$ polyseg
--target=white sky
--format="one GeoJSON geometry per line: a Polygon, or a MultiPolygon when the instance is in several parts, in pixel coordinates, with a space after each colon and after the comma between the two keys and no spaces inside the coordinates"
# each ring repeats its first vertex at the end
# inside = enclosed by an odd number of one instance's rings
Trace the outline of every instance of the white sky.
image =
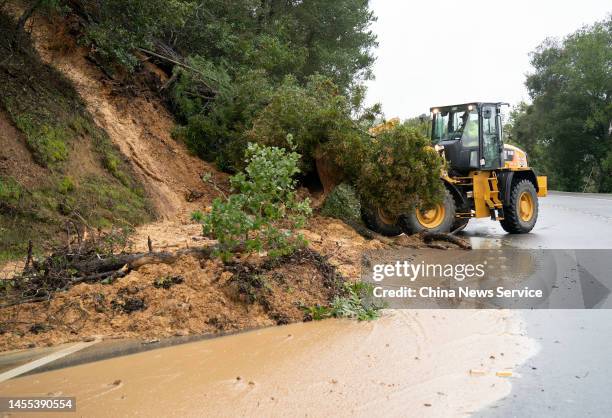
{"type": "Polygon", "coordinates": [[[385,116],[407,118],[429,112],[429,107],[476,101],[505,101],[512,105],[529,98],[524,86],[525,74],[531,71],[528,54],[547,37],[562,37],[587,24],[604,19],[612,10],[611,1],[599,0],[514,0],[505,2],[490,0],[445,0],[429,1],[371,0],[371,6],[378,18],[372,29],[378,36],[379,47],[375,52],[377,60],[374,66],[375,80],[368,83],[367,104],[382,103],[385,116]]]}

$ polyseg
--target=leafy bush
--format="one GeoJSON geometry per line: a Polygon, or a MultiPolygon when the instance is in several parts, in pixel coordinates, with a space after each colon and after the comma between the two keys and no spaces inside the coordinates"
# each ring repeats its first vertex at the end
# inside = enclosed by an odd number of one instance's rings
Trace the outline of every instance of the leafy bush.
{"type": "Polygon", "coordinates": [[[335,297],[330,306],[314,306],[305,308],[306,315],[314,320],[319,320],[332,317],[339,318],[354,318],[360,320],[371,320],[379,318],[379,312],[382,307],[371,304],[368,300],[372,290],[372,285],[368,283],[358,282],[350,283],[346,282],[344,285],[344,295],[335,297]]]}
{"type": "Polygon", "coordinates": [[[301,235],[293,231],[302,226],[306,216],[310,215],[311,211],[308,199],[300,200],[297,196],[295,190],[296,181],[293,177],[299,172],[298,163],[300,155],[277,147],[268,147],[249,143],[246,154],[247,165],[244,171],[233,176],[230,180],[234,194],[224,198],[215,199],[209,214],[194,213],[193,219],[202,219],[204,234],[219,240],[218,253],[224,260],[229,260],[236,249],[243,246],[245,251],[250,252],[266,250],[269,256],[274,257],[288,254],[306,243],[301,235]]]}
{"type": "Polygon", "coordinates": [[[360,222],[360,202],[358,197],[354,188],[348,184],[342,183],[334,188],[333,190],[326,198],[321,209],[321,214],[328,217],[331,217],[345,221],[360,222]]]}
{"type": "Polygon", "coordinates": [[[337,141],[351,136],[356,127],[351,114],[351,105],[346,96],[341,94],[338,87],[329,79],[321,76],[314,76],[309,78],[305,87],[301,87],[295,78],[287,77],[271,97],[270,102],[254,121],[253,126],[247,134],[251,141],[276,146],[286,146],[285,138],[289,133],[294,137],[298,152],[303,156],[302,167],[304,172],[312,172],[316,169],[314,163],[317,152],[321,152],[321,146],[333,140],[337,141]]]}
{"type": "Polygon", "coordinates": [[[439,201],[443,194],[443,187],[439,179],[443,161],[431,147],[429,140],[412,121],[381,133],[374,139],[367,132],[374,119],[377,109],[362,109],[363,97],[350,98],[339,93],[338,88],[328,79],[318,76],[310,78],[305,88],[301,86],[292,78],[286,78],[284,82],[273,94],[269,104],[256,119],[248,135],[251,140],[269,145],[283,146],[286,135],[293,135],[297,149],[304,157],[302,168],[305,173],[316,172],[316,159],[322,156],[332,161],[340,170],[339,179],[354,185],[361,200],[377,206],[385,206],[390,213],[399,214],[412,210],[416,206],[428,206],[439,201]],[[355,117],[355,109],[360,109],[359,115],[355,117]]]}
{"type": "Polygon", "coordinates": [[[359,175],[355,182],[358,191],[363,201],[379,206],[384,206],[388,212],[395,215],[408,212],[416,206],[427,207],[440,201],[443,197],[444,187],[439,178],[443,165],[443,160],[431,146],[428,138],[420,134],[416,130],[405,125],[400,125],[392,129],[384,132],[371,140],[371,144],[363,155],[364,159],[360,163],[359,175]]]}
{"type": "MultiPolygon", "coordinates": [[[[180,77],[173,95],[173,101],[180,118],[186,124],[175,131],[175,135],[183,140],[191,151],[207,161],[215,161],[220,169],[228,171],[238,171],[244,168],[244,152],[247,142],[245,134],[256,115],[265,106],[271,93],[271,87],[264,72],[260,71],[248,71],[240,75],[231,83],[221,67],[214,67],[215,81],[206,82],[217,91],[214,106],[209,110],[205,99],[193,93],[194,85],[205,82],[201,80],[196,82],[193,76],[185,73],[180,77]]],[[[210,64],[204,62],[192,63],[204,71],[207,67],[210,74],[212,70],[210,64]]]]}
{"type": "Polygon", "coordinates": [[[108,0],[101,2],[76,2],[89,19],[83,41],[92,45],[93,49],[102,60],[104,65],[110,67],[117,64],[131,71],[139,63],[134,51],[139,47],[150,48],[156,38],[160,37],[168,30],[178,30],[184,25],[187,18],[193,11],[196,3],[178,0],[167,1],[163,0],[108,0]]]}
{"type": "Polygon", "coordinates": [[[58,192],[62,194],[67,194],[75,190],[75,186],[74,181],[71,176],[66,176],[62,178],[61,178],[57,186],[58,192]]]}

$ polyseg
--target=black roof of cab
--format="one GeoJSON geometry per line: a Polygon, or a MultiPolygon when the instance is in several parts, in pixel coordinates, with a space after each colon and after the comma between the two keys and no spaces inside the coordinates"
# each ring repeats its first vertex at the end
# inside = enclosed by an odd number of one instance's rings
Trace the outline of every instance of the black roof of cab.
{"type": "Polygon", "coordinates": [[[484,105],[493,105],[497,106],[508,105],[509,107],[509,103],[503,102],[467,102],[469,103],[456,104],[443,106],[439,106],[431,107],[429,111],[433,111],[434,109],[438,109],[438,110],[442,109],[447,110],[445,109],[450,109],[454,107],[466,107],[470,105],[474,105],[475,106],[480,107],[484,105]]]}

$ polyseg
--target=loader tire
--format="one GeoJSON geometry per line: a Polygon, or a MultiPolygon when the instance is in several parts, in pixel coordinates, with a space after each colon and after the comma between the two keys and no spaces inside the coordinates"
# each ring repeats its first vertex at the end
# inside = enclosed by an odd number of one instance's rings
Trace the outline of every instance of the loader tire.
{"type": "Polygon", "coordinates": [[[405,234],[415,234],[423,231],[441,233],[447,233],[451,231],[451,228],[455,221],[456,207],[454,199],[449,191],[445,190],[443,202],[428,210],[415,209],[412,213],[403,215],[401,225],[405,234]]]}
{"type": "Polygon", "coordinates": [[[400,235],[402,233],[402,229],[398,225],[398,219],[395,219],[386,214],[382,208],[372,208],[362,204],[361,213],[362,220],[369,229],[384,236],[392,237],[400,235]]]}
{"type": "Polygon", "coordinates": [[[508,205],[504,207],[504,219],[500,221],[502,228],[509,233],[516,234],[528,233],[532,230],[537,220],[538,214],[538,204],[537,193],[534,184],[530,181],[525,179],[513,184],[510,196],[510,201],[508,205]]]}

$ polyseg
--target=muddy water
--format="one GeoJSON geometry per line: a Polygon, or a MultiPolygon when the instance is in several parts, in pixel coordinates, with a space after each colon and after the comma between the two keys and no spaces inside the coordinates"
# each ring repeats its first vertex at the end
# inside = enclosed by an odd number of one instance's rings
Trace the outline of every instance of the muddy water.
{"type": "Polygon", "coordinates": [[[15,379],[0,385],[2,395],[60,394],[77,397],[78,415],[110,417],[124,414],[150,416],[275,416],[292,415],[315,416],[364,416],[368,415],[405,416],[443,416],[468,414],[508,394],[514,377],[497,377],[495,372],[514,369],[535,352],[534,342],[523,335],[521,321],[517,314],[507,311],[420,311],[399,310],[386,312],[380,320],[372,322],[334,320],[277,327],[141,353],[15,379]],[[482,371],[477,375],[470,374],[470,369],[482,371]]]}

